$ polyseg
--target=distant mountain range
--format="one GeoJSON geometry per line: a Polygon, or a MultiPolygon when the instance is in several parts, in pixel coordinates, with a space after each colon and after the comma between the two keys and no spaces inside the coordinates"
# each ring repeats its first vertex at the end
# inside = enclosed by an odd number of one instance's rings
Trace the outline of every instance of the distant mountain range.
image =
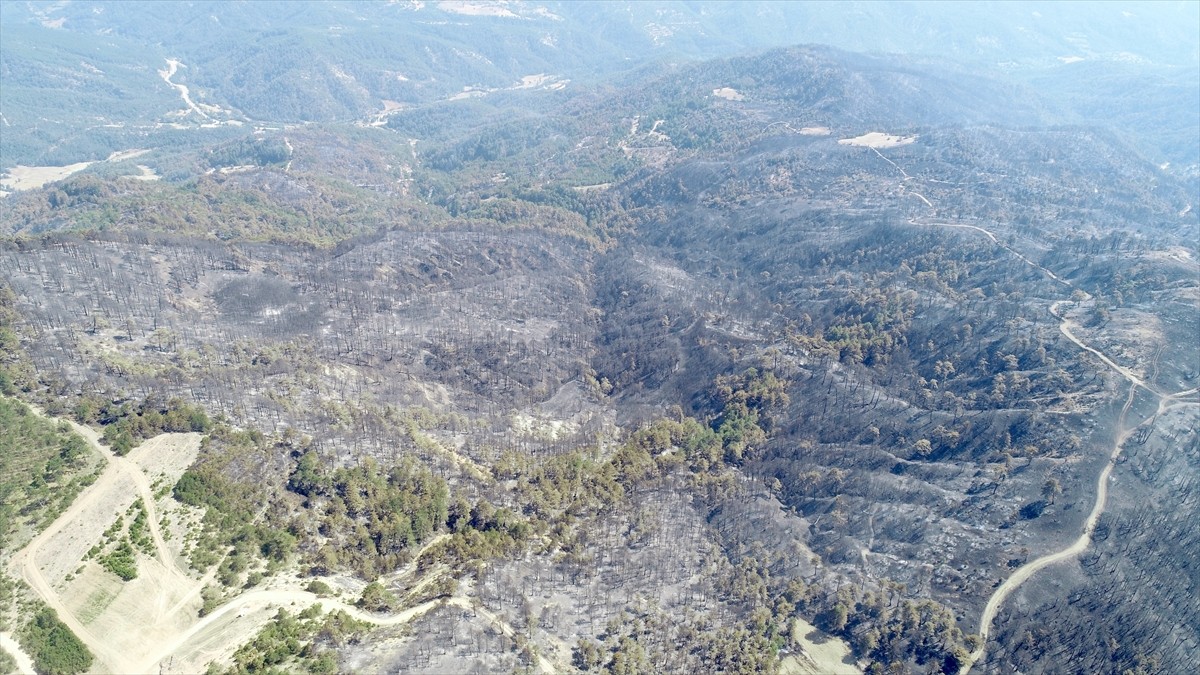
{"type": "Polygon", "coordinates": [[[0,159],[5,165],[80,161],[123,136],[171,137],[174,127],[236,121],[251,124],[365,120],[404,108],[509,89],[584,90],[615,75],[650,64],[701,60],[796,44],[823,44],[853,51],[906,54],[955,63],[1030,87],[1064,122],[1120,126],[1152,160],[1186,166],[1200,164],[1200,133],[1193,122],[1200,113],[1200,48],[1194,28],[1200,20],[1197,3],[1030,3],[879,3],[482,2],[85,2],[0,2],[0,76],[5,84],[0,109],[7,130],[0,144],[0,159]],[[187,86],[194,101],[212,107],[210,116],[190,112],[162,75],[171,59],[179,61],[170,83],[187,86]]]}

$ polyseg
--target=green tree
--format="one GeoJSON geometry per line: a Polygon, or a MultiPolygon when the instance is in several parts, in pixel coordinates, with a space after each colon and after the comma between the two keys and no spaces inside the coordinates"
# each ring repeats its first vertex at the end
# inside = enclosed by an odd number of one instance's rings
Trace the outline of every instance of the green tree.
{"type": "Polygon", "coordinates": [[[26,625],[20,636],[21,645],[31,657],[37,672],[52,675],[71,675],[85,671],[90,667],[93,661],[93,656],[84,644],[59,620],[55,611],[48,607],[42,607],[26,625]]]}
{"type": "Polygon", "coordinates": [[[357,604],[361,608],[371,611],[383,612],[391,610],[396,601],[395,595],[382,586],[378,581],[369,584],[365,587],[357,604]]]}

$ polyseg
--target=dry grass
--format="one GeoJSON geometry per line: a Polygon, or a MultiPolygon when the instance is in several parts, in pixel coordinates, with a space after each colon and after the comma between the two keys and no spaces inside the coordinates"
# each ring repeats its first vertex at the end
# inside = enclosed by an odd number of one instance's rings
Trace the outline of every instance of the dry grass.
{"type": "Polygon", "coordinates": [[[827,675],[858,674],[862,672],[853,661],[849,646],[842,640],[824,633],[802,619],[797,618],[795,629],[801,646],[798,654],[791,654],[781,659],[780,672],[786,675],[827,675]]]}

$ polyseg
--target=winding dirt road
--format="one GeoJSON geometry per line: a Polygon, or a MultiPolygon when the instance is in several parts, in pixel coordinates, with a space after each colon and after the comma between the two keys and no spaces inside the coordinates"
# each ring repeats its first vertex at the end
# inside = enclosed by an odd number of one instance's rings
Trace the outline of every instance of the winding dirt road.
{"type": "MultiPolygon", "coordinates": [[[[1119,417],[1118,429],[1121,429],[1108,462],[1098,477],[1095,503],[1084,525],[1082,533],[1071,545],[1057,552],[1045,555],[1022,566],[998,587],[989,600],[981,616],[979,635],[985,645],[993,620],[1006,599],[1019,586],[1043,568],[1056,563],[1074,558],[1086,550],[1091,543],[1095,528],[1107,502],[1109,480],[1126,441],[1139,427],[1160,415],[1167,409],[1176,405],[1200,405],[1196,402],[1184,402],[1177,400],[1198,391],[1193,389],[1166,396],[1159,395],[1159,404],[1155,413],[1136,425],[1125,426],[1127,414],[1134,400],[1138,384],[1131,383],[1128,397],[1119,417]]],[[[960,671],[960,675],[968,673],[973,664],[985,654],[984,645],[970,655],[970,660],[960,671]]]]}
{"type": "MultiPolygon", "coordinates": [[[[1098,477],[1095,502],[1079,537],[1063,549],[1040,557],[1021,566],[992,593],[981,615],[979,633],[981,640],[980,647],[970,654],[959,670],[959,675],[966,675],[978,661],[984,657],[991,625],[1000,608],[1012,592],[1043,568],[1075,557],[1089,547],[1096,524],[1106,505],[1109,479],[1122,450],[1122,445],[1131,433],[1143,424],[1154,419],[1174,402],[1182,404],[1178,399],[1197,392],[1197,388],[1168,395],[1149,384],[1127,368],[1121,366],[1099,350],[1085,343],[1072,332],[1072,323],[1059,309],[1067,300],[1060,300],[1051,304],[1049,311],[1059,322],[1059,330],[1065,337],[1079,348],[1097,357],[1103,364],[1130,383],[1130,391],[1117,423],[1117,434],[1107,463],[1098,477]],[[1133,425],[1128,425],[1126,418],[1139,387],[1158,398],[1158,409],[1155,414],[1133,425]]],[[[1049,278],[1067,287],[1083,293],[1084,301],[1092,297],[1068,280],[1061,277],[1003,242],[991,231],[974,224],[909,219],[909,224],[972,230],[985,235],[992,243],[1045,274],[1049,278]]],[[[877,151],[878,156],[901,172],[903,177],[902,184],[913,178],[903,168],[877,151]]],[[[933,204],[921,194],[905,187],[932,208],[933,204]]],[[[1193,406],[1197,402],[1186,402],[1193,406]]]]}
{"type": "Polygon", "coordinates": [[[172,82],[171,78],[174,76],[182,62],[175,59],[167,59],[168,68],[165,70],[157,70],[159,76],[171,87],[177,90],[180,94],[182,99],[190,111],[197,113],[202,118],[207,119],[211,119],[209,115],[202,110],[190,97],[190,91],[188,86],[172,82]]]}
{"type": "MultiPolygon", "coordinates": [[[[1079,537],[1069,547],[1036,559],[1020,567],[993,592],[981,615],[979,634],[983,645],[970,656],[970,661],[960,671],[961,675],[968,673],[975,662],[984,655],[986,642],[990,633],[991,624],[1003,603],[1014,590],[1040,570],[1050,565],[1073,558],[1083,552],[1090,545],[1093,532],[1107,500],[1107,484],[1124,441],[1133,429],[1128,429],[1119,434],[1109,460],[1098,479],[1096,500],[1079,537]]],[[[1118,428],[1123,428],[1128,411],[1135,398],[1136,387],[1132,385],[1118,422],[1118,428]]]]}
{"type": "MultiPolygon", "coordinates": [[[[1045,567],[1074,558],[1087,549],[1091,543],[1096,524],[1106,505],[1108,493],[1108,482],[1127,438],[1144,423],[1152,420],[1180,398],[1195,393],[1197,388],[1168,395],[1149,384],[1127,368],[1121,366],[1099,350],[1085,343],[1072,332],[1072,323],[1059,309],[1067,300],[1060,300],[1051,304],[1049,311],[1059,322],[1059,330],[1065,337],[1079,348],[1097,357],[1103,364],[1129,382],[1130,387],[1127,399],[1118,419],[1117,432],[1108,461],[1098,477],[1095,501],[1080,535],[1068,547],[1040,557],[1021,566],[992,593],[981,615],[979,632],[981,643],[960,668],[959,675],[967,675],[975,664],[985,656],[988,636],[995,617],[1011,593],[1045,567]],[[1127,416],[1139,388],[1145,390],[1158,398],[1158,409],[1154,414],[1133,425],[1127,424],[1127,416]]],[[[952,223],[922,223],[936,226],[975,230],[987,236],[992,242],[1043,272],[1050,278],[1071,288],[1076,288],[1070,281],[1060,278],[1051,271],[1004,244],[991,231],[975,225],[952,223]]]]}
{"type": "Polygon", "coordinates": [[[159,664],[205,637],[221,633],[231,621],[245,614],[273,607],[291,608],[294,614],[314,604],[321,604],[326,611],[344,611],[353,618],[380,626],[393,626],[407,623],[444,602],[438,598],[394,614],[384,615],[366,612],[355,606],[336,600],[320,597],[310,592],[301,590],[278,589],[246,592],[236,597],[191,626],[188,630],[157,649],[154,655],[143,660],[133,672],[155,672],[159,664]]]}

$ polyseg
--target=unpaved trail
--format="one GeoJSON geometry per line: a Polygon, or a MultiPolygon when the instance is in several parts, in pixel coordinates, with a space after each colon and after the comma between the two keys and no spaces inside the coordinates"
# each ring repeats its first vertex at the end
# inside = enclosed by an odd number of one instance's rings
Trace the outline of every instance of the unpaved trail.
{"type": "MultiPolygon", "coordinates": [[[[1109,479],[1121,453],[1123,444],[1130,434],[1147,421],[1151,421],[1169,406],[1181,404],[1195,405],[1195,402],[1181,402],[1177,400],[1196,392],[1197,388],[1168,395],[1151,386],[1127,369],[1117,364],[1102,352],[1079,339],[1070,329],[1072,324],[1066,316],[1059,313],[1058,308],[1069,300],[1060,300],[1051,304],[1049,311],[1059,322],[1059,330],[1077,347],[1096,356],[1109,368],[1130,383],[1129,394],[1118,419],[1116,436],[1108,461],[1098,477],[1095,502],[1081,533],[1070,545],[1056,552],[1042,556],[1021,566],[992,593],[981,615],[979,633],[981,640],[979,648],[969,655],[960,668],[959,675],[968,675],[974,664],[984,657],[992,623],[1000,608],[1012,592],[1044,567],[1076,557],[1090,545],[1095,526],[1106,505],[1109,479]],[[1139,387],[1159,398],[1156,412],[1135,424],[1129,425],[1126,419],[1139,387]]],[[[975,225],[936,222],[924,224],[945,227],[971,229],[982,233],[994,243],[1063,285],[1075,288],[1073,284],[1003,243],[991,231],[975,225]]]]}
{"type": "MultiPolygon", "coordinates": [[[[174,657],[182,657],[208,641],[236,647],[245,642],[252,634],[236,624],[236,620],[245,615],[273,607],[292,607],[296,613],[314,604],[321,604],[326,611],[343,610],[353,618],[382,626],[390,626],[408,623],[438,605],[442,600],[436,599],[393,614],[375,614],[335,599],[323,598],[297,587],[250,591],[236,596],[156,650],[153,656],[145,659],[143,671],[151,672],[158,666],[174,657]]],[[[424,543],[407,566],[389,576],[390,580],[400,579],[415,573],[418,560],[426,550],[449,537],[448,533],[442,533],[424,543]]],[[[170,610],[171,615],[192,600],[215,576],[218,568],[215,564],[208,574],[198,583],[191,593],[170,610]]],[[[311,579],[297,579],[285,581],[298,585],[311,579]]],[[[190,664],[202,669],[206,666],[206,661],[190,664]]]]}
{"type": "MultiPolygon", "coordinates": [[[[113,460],[112,455],[100,448],[98,434],[93,430],[71,422],[73,429],[87,440],[95,452],[105,459],[106,466],[96,481],[83,490],[67,510],[45,529],[36,536],[20,551],[14,555],[9,564],[10,570],[19,574],[49,606],[56,611],[61,621],[69,627],[91,650],[110,672],[137,672],[123,655],[88,630],[67,607],[60,596],[45,578],[37,561],[41,547],[70,523],[84,516],[101,496],[117,487],[125,473],[113,460]]],[[[40,410],[33,408],[35,414],[44,416],[40,410]]]]}
{"type": "Polygon", "coordinates": [[[1117,364],[1100,351],[1086,344],[1076,337],[1070,329],[1072,322],[1058,312],[1059,306],[1069,301],[1061,300],[1051,304],[1050,311],[1056,318],[1060,319],[1059,331],[1078,347],[1096,356],[1104,363],[1134,385],[1144,389],[1159,396],[1164,396],[1164,394],[1151,386],[1127,369],[1117,364]]]}
{"type": "MultiPolygon", "coordinates": [[[[1109,460],[1098,479],[1096,500],[1079,537],[1069,546],[1059,551],[1040,557],[1020,567],[994,591],[981,614],[979,635],[983,644],[970,657],[969,661],[960,671],[960,675],[968,673],[975,662],[984,655],[986,642],[990,633],[991,624],[1003,603],[1014,590],[1040,570],[1055,563],[1073,558],[1084,551],[1090,545],[1093,532],[1107,500],[1107,483],[1125,440],[1134,429],[1130,428],[1122,431],[1116,440],[1109,460]]],[[[1118,429],[1122,429],[1129,409],[1135,398],[1136,386],[1131,385],[1127,399],[1118,421],[1118,429]]]]}
{"type": "MultiPolygon", "coordinates": [[[[1053,280],[1070,288],[1076,288],[1071,282],[1060,277],[1050,270],[1042,266],[999,240],[995,234],[988,230],[979,226],[961,223],[941,222],[922,222],[910,219],[910,224],[975,230],[988,237],[993,243],[1007,251],[1025,263],[1036,268],[1053,280]]],[[[1085,292],[1088,298],[1092,297],[1085,292]]]]}
{"type": "Polygon", "coordinates": [[[190,97],[190,90],[186,85],[174,83],[170,80],[175,74],[182,63],[176,59],[167,59],[168,69],[157,71],[161,78],[170,86],[178,91],[189,110],[194,112],[204,119],[211,119],[209,115],[202,110],[190,97]]]}
{"type": "MultiPolygon", "coordinates": [[[[905,183],[913,179],[900,165],[888,158],[879,151],[876,147],[894,147],[888,145],[878,146],[866,144],[879,157],[899,171],[903,177],[900,185],[901,189],[917,197],[930,208],[934,208],[934,205],[922,194],[906,186],[905,183]]],[[[847,139],[839,140],[839,144],[847,144],[847,139]]]]}
{"type": "Polygon", "coordinates": [[[491,483],[495,480],[490,471],[469,457],[465,456],[457,450],[418,429],[414,428],[409,430],[410,435],[422,448],[430,450],[440,454],[454,464],[462,471],[469,474],[474,479],[487,483],[491,483]]]}
{"type": "MultiPolygon", "coordinates": [[[[291,608],[292,613],[297,613],[315,604],[319,604],[327,611],[343,611],[355,619],[379,626],[394,626],[408,623],[446,601],[442,599],[432,600],[394,614],[383,615],[367,612],[357,607],[335,599],[323,598],[304,590],[277,589],[271,590],[252,591],[239,595],[206,616],[183,633],[156,650],[154,655],[144,660],[133,672],[155,672],[161,662],[186,649],[189,644],[196,642],[202,637],[220,636],[231,628],[229,624],[243,615],[274,607],[291,608]]],[[[238,640],[244,642],[250,635],[229,635],[227,641],[238,640]]]]}
{"type": "Polygon", "coordinates": [[[0,648],[12,655],[16,663],[16,672],[22,675],[35,675],[35,671],[32,659],[24,651],[16,640],[8,632],[0,632],[0,648]]]}
{"type": "Polygon", "coordinates": [[[164,434],[148,440],[140,444],[124,457],[111,454],[101,449],[99,434],[92,428],[67,420],[76,433],[86,438],[89,442],[118,472],[130,477],[136,486],[140,497],[147,512],[148,527],[156,547],[158,561],[172,574],[187,584],[195,583],[193,579],[184,572],[172,558],[161,531],[153,490],[145,474],[136,462],[139,458],[157,451],[163,444],[173,442],[180,436],[186,439],[178,442],[194,443],[198,447],[201,435],[197,433],[182,435],[164,434]]]}
{"type": "Polygon", "coordinates": [[[116,487],[121,473],[111,462],[95,482],[81,493],[67,511],[33,539],[10,560],[10,570],[20,575],[42,599],[48,605],[57,612],[59,618],[78,637],[83,641],[109,672],[120,673],[139,672],[119,653],[85,627],[66,606],[59,595],[45,578],[37,562],[37,554],[43,544],[61,530],[67,524],[80,517],[90,509],[99,496],[116,487]]]}
{"type": "Polygon", "coordinates": [[[165,616],[173,616],[184,607],[199,597],[205,587],[215,579],[219,569],[219,565],[214,564],[204,576],[199,580],[195,582],[193,587],[172,606],[165,611],[165,616]]]}

